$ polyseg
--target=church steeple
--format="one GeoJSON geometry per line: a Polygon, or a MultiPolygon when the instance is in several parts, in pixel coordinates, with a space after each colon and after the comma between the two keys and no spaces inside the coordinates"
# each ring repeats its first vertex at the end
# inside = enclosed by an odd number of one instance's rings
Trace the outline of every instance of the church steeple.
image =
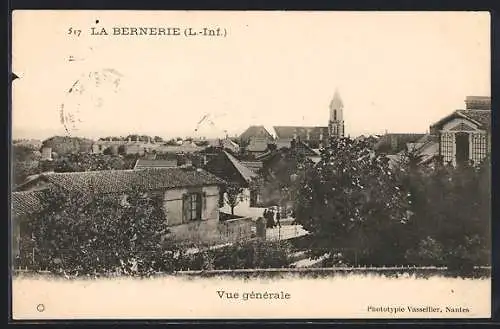
{"type": "Polygon", "coordinates": [[[344,132],[343,109],[343,103],[339,93],[337,89],[336,89],[332,100],[329,107],[330,109],[329,129],[329,133],[331,137],[344,137],[344,132]]]}

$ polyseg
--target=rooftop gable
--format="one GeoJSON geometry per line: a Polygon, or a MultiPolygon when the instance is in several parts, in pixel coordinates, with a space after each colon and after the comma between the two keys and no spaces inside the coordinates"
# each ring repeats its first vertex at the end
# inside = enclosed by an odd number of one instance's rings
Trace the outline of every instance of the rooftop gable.
{"type": "Polygon", "coordinates": [[[244,131],[240,136],[240,140],[248,140],[252,138],[253,137],[258,137],[273,140],[273,137],[265,127],[261,125],[257,126],[251,126],[244,131]]]}
{"type": "Polygon", "coordinates": [[[491,130],[491,110],[455,110],[455,111],[436,122],[432,124],[430,128],[432,132],[436,132],[442,128],[444,124],[456,118],[460,118],[468,120],[477,125],[482,129],[489,131],[491,130]]]}

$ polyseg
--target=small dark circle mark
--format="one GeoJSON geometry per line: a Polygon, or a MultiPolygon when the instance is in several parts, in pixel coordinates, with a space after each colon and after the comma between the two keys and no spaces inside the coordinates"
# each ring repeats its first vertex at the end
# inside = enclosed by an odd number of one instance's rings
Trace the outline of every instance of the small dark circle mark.
{"type": "Polygon", "coordinates": [[[37,309],[39,312],[43,312],[45,309],[45,308],[44,304],[39,304],[37,305],[37,309]]]}
{"type": "Polygon", "coordinates": [[[97,25],[99,22],[98,18],[95,22],[97,25]]]}

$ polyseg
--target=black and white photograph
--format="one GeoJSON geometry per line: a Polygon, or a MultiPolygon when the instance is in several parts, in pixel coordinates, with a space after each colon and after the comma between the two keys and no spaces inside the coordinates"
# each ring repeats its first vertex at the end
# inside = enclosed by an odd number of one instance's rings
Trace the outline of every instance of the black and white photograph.
{"type": "Polygon", "coordinates": [[[491,314],[491,162],[490,17],[488,12],[166,11],[15,10],[12,17],[10,250],[12,279],[12,316],[13,320],[102,319],[312,319],[490,318],[491,314]]]}

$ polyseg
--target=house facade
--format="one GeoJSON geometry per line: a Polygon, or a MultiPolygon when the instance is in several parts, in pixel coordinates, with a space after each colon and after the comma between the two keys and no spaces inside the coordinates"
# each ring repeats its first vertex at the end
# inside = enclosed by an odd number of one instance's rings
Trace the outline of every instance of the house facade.
{"type": "Polygon", "coordinates": [[[466,109],[457,110],[430,126],[431,134],[437,136],[439,143],[439,148],[438,152],[444,163],[455,166],[467,163],[472,164],[478,164],[491,153],[491,98],[480,96],[468,96],[465,101],[466,109]]]}
{"type": "MultiPolygon", "coordinates": [[[[198,230],[206,233],[197,236],[201,239],[206,238],[206,242],[210,242],[219,236],[219,204],[220,188],[226,183],[217,177],[199,168],[158,168],[156,169],[114,170],[86,172],[54,173],[48,173],[39,175],[25,184],[21,185],[18,191],[12,193],[12,226],[16,235],[14,240],[18,240],[23,233],[21,228],[23,219],[36,214],[39,210],[44,191],[53,187],[61,188],[65,193],[86,192],[102,195],[115,196],[122,202],[126,202],[127,196],[134,188],[139,188],[152,196],[161,197],[165,221],[174,233],[174,238],[184,236],[193,230],[198,230]]],[[[19,250],[18,244],[15,249],[19,250]]]]}

